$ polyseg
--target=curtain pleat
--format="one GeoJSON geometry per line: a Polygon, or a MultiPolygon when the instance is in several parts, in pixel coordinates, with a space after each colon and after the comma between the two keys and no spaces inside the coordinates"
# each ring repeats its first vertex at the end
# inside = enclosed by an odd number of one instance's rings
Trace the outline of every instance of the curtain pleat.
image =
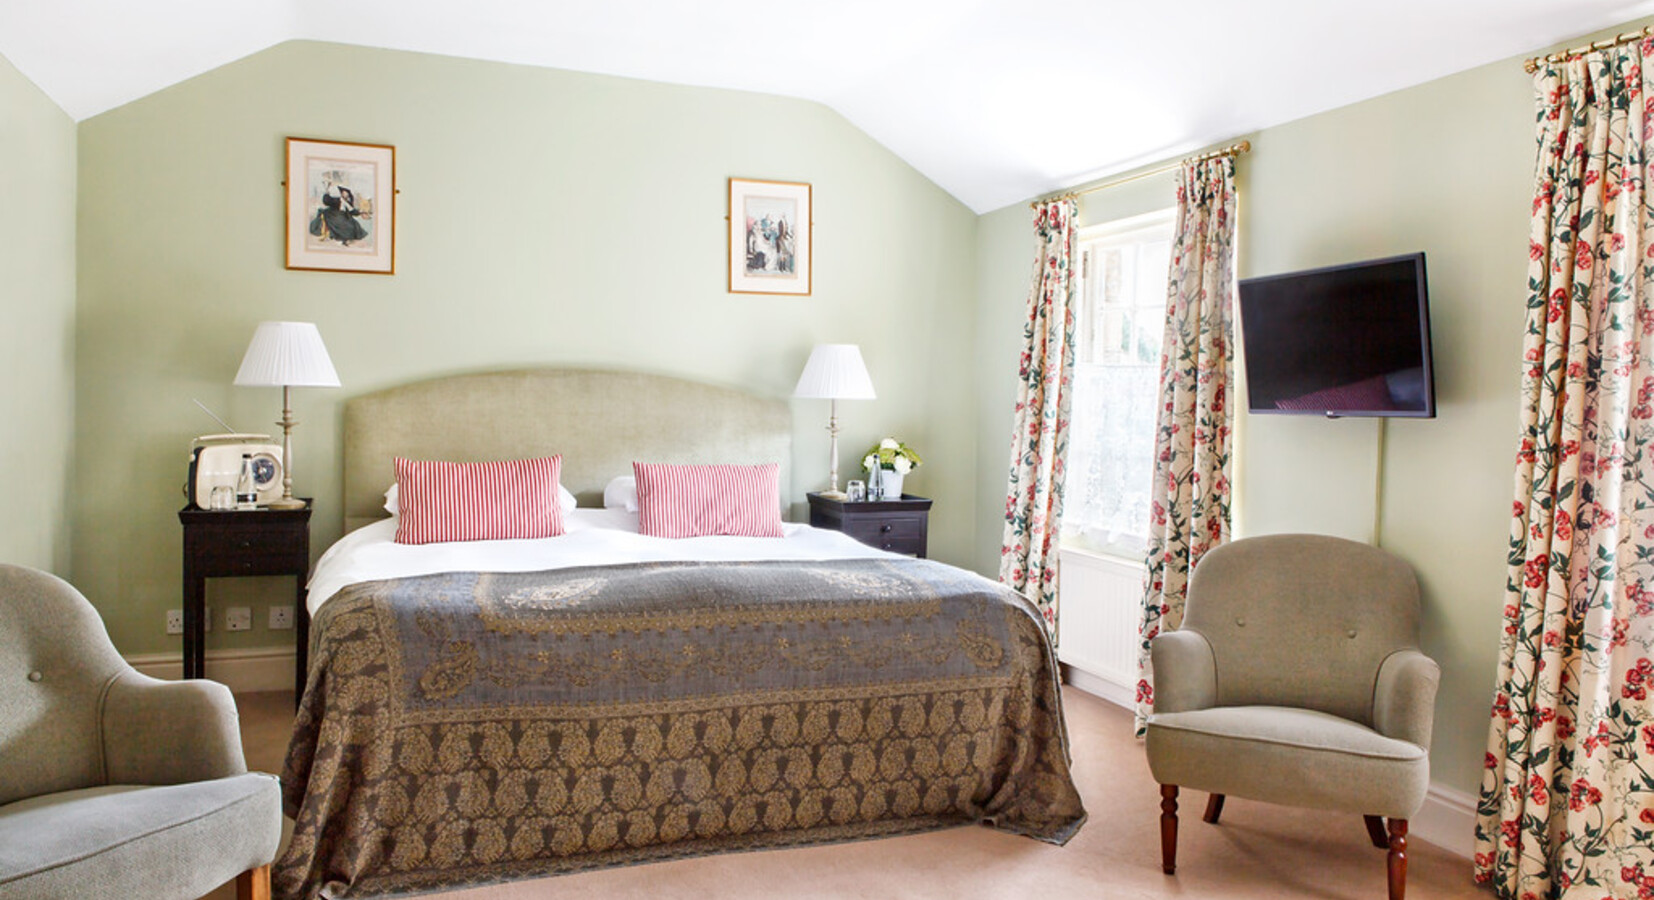
{"type": "Polygon", "coordinates": [[[1654,592],[1654,360],[1654,295],[1654,224],[1645,187],[1648,174],[1650,40],[1543,67],[1535,75],[1538,153],[1530,236],[1529,290],[1521,385],[1522,423],[1517,453],[1501,653],[1476,829],[1475,878],[1504,898],[1654,898],[1654,592]]]}
{"type": "Polygon", "coordinates": [[[1055,635],[1057,607],[1057,542],[1061,520],[1074,362],[1074,273],[1077,203],[1071,196],[1038,203],[1033,213],[1038,246],[1024,329],[1025,342],[1019,365],[1019,383],[1012,439],[999,577],[1003,583],[1023,594],[1039,608],[1049,628],[1055,635]]]}
{"type": "Polygon", "coordinates": [[[1183,165],[1178,192],[1178,212],[1170,272],[1159,393],[1149,543],[1139,645],[1136,726],[1140,734],[1153,707],[1153,675],[1148,646],[1157,634],[1180,626],[1189,575],[1204,553],[1228,540],[1230,524],[1230,461],[1233,412],[1229,397],[1233,366],[1233,268],[1236,200],[1233,157],[1227,156],[1183,165]]]}

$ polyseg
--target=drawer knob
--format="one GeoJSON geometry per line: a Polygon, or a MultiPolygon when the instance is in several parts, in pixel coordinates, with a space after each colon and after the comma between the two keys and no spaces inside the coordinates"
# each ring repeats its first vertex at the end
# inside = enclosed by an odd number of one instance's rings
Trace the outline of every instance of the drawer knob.
{"type": "Polygon", "coordinates": [[[888,523],[885,523],[880,525],[880,531],[886,533],[890,532],[892,530],[892,526],[888,523]]]}

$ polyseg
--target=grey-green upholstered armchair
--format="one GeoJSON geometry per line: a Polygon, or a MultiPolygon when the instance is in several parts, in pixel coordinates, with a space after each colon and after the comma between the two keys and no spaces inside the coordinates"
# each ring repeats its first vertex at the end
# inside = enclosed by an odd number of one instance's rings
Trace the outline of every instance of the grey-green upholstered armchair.
{"type": "Polygon", "coordinates": [[[1439,668],[1417,649],[1419,602],[1417,583],[1410,566],[1381,549],[1337,538],[1314,535],[1275,535],[1240,540],[1210,551],[1192,575],[1181,628],[1155,637],[1150,647],[1155,681],[1154,714],[1148,719],[1145,751],[1162,795],[1162,851],[1164,872],[1175,872],[1178,788],[1187,787],[1210,793],[1204,821],[1217,823],[1225,795],[1364,815],[1372,843],[1388,850],[1389,897],[1402,900],[1405,891],[1407,822],[1422,805],[1429,782],[1428,754],[1439,668]]]}
{"type": "Polygon", "coordinates": [[[198,898],[234,877],[243,899],[269,897],[269,867],[277,848],[282,822],[277,779],[245,770],[234,700],[225,686],[207,681],[165,682],[138,674],[117,654],[96,611],[74,588],[54,576],[30,569],[0,564],[0,900],[104,897],[155,900],[198,898]]]}

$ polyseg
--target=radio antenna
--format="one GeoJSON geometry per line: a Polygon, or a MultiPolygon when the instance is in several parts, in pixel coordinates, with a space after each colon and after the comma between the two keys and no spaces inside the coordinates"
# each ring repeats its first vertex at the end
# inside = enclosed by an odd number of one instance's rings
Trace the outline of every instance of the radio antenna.
{"type": "Polygon", "coordinates": [[[192,400],[199,408],[213,419],[229,433],[237,433],[236,430],[201,402],[193,397],[192,400]]]}

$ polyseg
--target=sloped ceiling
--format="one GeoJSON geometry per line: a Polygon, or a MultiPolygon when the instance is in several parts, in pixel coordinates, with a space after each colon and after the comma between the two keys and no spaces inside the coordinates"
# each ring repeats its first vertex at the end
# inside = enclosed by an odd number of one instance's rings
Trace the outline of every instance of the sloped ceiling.
{"type": "Polygon", "coordinates": [[[1138,2],[1105,0],[519,0],[0,0],[0,52],[78,121],[289,39],[322,40],[778,94],[819,101],[841,114],[979,213],[1312,114],[1654,14],[1654,0],[1205,0],[1138,2]]]}

